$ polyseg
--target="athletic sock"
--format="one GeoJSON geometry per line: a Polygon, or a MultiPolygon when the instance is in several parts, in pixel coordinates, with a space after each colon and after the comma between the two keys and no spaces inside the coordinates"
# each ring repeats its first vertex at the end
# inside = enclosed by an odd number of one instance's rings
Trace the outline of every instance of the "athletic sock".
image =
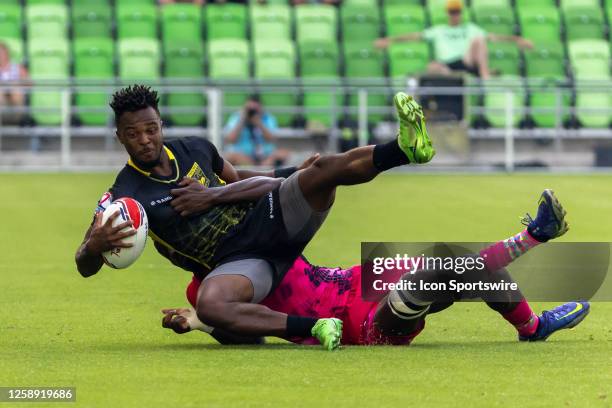
{"type": "Polygon", "coordinates": [[[502,313],[503,318],[513,325],[521,336],[527,337],[533,335],[536,331],[538,327],[539,319],[537,315],[532,310],[527,301],[523,298],[512,311],[506,313],[502,313]]]}
{"type": "Polygon", "coordinates": [[[373,153],[373,164],[380,172],[399,166],[409,164],[409,160],[405,153],[400,148],[397,139],[395,139],[387,143],[375,145],[373,153]]]}
{"type": "Polygon", "coordinates": [[[287,325],[286,332],[288,337],[312,337],[311,331],[318,319],[314,318],[298,316],[294,315],[287,315],[287,325]]]}
{"type": "Polygon", "coordinates": [[[393,314],[399,318],[405,320],[410,320],[419,318],[425,314],[429,309],[432,302],[420,300],[410,294],[410,292],[395,289],[389,292],[389,296],[387,298],[387,302],[393,314]]]}
{"type": "Polygon", "coordinates": [[[490,271],[495,271],[506,266],[532,248],[540,244],[541,242],[532,237],[526,229],[515,235],[502,241],[500,241],[480,251],[480,256],[484,258],[485,267],[490,271]]]}

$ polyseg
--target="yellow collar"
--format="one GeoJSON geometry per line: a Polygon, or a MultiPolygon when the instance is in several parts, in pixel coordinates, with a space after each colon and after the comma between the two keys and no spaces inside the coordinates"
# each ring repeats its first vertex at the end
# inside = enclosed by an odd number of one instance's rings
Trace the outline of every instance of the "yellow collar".
{"type": "Polygon", "coordinates": [[[178,163],[172,151],[167,147],[164,144],[163,147],[170,161],[174,162],[176,170],[176,177],[172,180],[164,180],[156,178],[151,176],[151,173],[141,169],[133,162],[131,158],[128,159],[127,165],[133,168],[137,171],[145,176],[157,181],[165,183],[171,183],[177,181],[179,176],[179,170],[178,163]]]}

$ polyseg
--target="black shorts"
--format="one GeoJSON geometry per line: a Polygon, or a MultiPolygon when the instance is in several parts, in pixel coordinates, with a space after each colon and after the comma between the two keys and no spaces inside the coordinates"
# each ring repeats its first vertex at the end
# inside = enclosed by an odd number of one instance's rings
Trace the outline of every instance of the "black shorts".
{"type": "Polygon", "coordinates": [[[298,173],[294,173],[277,188],[260,199],[242,222],[226,235],[219,244],[216,254],[215,266],[239,260],[252,259],[262,259],[268,261],[274,268],[273,287],[277,286],[282,280],[286,273],[316,233],[328,214],[329,210],[319,212],[312,209],[303,195],[298,182],[298,173]]]}
{"type": "Polygon", "coordinates": [[[472,74],[476,76],[479,76],[478,68],[474,67],[470,67],[464,64],[463,60],[460,59],[445,64],[448,68],[454,71],[464,71],[472,74]]]}

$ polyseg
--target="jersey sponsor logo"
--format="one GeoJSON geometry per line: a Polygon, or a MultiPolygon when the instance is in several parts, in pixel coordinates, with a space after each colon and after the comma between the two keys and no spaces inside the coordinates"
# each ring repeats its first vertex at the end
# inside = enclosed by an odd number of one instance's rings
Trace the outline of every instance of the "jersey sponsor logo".
{"type": "Polygon", "coordinates": [[[190,178],[192,178],[196,180],[201,184],[207,187],[210,185],[210,182],[199,165],[197,165],[199,164],[194,162],[193,165],[189,171],[186,176],[190,178]]]}
{"type": "Polygon", "coordinates": [[[159,199],[153,200],[150,203],[151,207],[152,206],[163,204],[171,200],[172,200],[172,196],[170,195],[167,196],[159,199]]]}

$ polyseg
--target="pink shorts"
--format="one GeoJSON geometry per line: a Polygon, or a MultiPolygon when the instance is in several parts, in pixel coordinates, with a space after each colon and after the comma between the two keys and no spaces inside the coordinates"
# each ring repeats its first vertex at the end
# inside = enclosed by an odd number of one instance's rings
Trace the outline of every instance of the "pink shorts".
{"type": "MultiPolygon", "coordinates": [[[[319,267],[312,265],[304,257],[298,257],[277,288],[260,303],[276,311],[288,314],[318,318],[336,317],[343,321],[343,332],[342,345],[373,345],[377,344],[398,345],[407,345],[424,329],[424,323],[414,332],[406,336],[390,336],[384,335],[377,330],[374,324],[374,318],[378,303],[363,301],[361,294],[361,266],[357,265],[348,269],[319,267]]],[[[198,289],[201,282],[194,276],[187,288],[187,298],[192,306],[196,305],[198,289]]],[[[290,338],[286,340],[301,344],[319,344],[315,338],[290,338]]]]}

